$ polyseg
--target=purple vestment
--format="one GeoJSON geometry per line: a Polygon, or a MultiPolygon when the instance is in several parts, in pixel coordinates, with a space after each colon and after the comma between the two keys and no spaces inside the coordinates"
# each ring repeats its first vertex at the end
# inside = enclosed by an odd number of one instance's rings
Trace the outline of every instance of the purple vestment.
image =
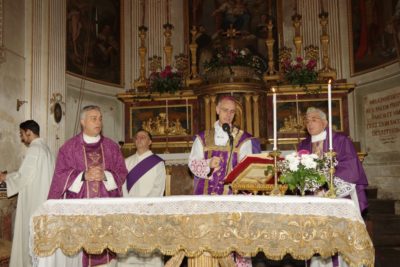
{"type": "MultiPolygon", "coordinates": [[[[348,137],[342,134],[334,132],[332,137],[333,147],[334,152],[336,152],[336,157],[338,164],[336,167],[334,175],[338,177],[347,182],[352,183],[356,185],[356,190],[360,207],[361,212],[367,208],[368,204],[366,195],[365,190],[368,184],[367,178],[356,151],[352,142],[348,137]]],[[[309,136],[299,144],[298,150],[304,149],[312,152],[312,146],[311,137],[309,136]]],[[[324,140],[323,151],[326,152],[328,151],[329,147],[328,143],[329,137],[324,140]]],[[[327,131],[328,135],[329,133],[328,129],[327,131]]]]}
{"type": "MultiPolygon", "coordinates": [[[[82,133],[70,139],[60,148],[57,158],[55,170],[50,189],[48,199],[60,199],[64,198],[71,199],[79,198],[114,197],[122,197],[122,186],[125,181],[127,173],[125,162],[118,145],[110,139],[102,136],[98,142],[92,144],[88,144],[84,142],[82,133]],[[98,165],[103,166],[104,170],[112,174],[117,185],[117,189],[109,191],[106,189],[103,182],[91,181],[84,181],[80,191],[76,193],[68,190],[81,172],[85,172],[90,167],[98,165]]],[[[89,255],[84,252],[83,262],[83,266],[94,266],[107,263],[116,255],[106,249],[102,254],[96,255],[89,255]]]]}
{"type": "MultiPolygon", "coordinates": [[[[260,142],[248,133],[243,131],[238,131],[234,138],[232,157],[230,166],[228,166],[230,147],[229,142],[227,142],[226,146],[219,146],[215,145],[214,137],[215,129],[210,130],[199,133],[196,137],[200,139],[203,145],[204,153],[204,159],[209,159],[213,157],[219,157],[222,159],[220,169],[213,172],[211,179],[200,178],[195,176],[194,179],[194,194],[199,195],[216,194],[220,195],[224,193],[224,179],[227,174],[227,170],[231,170],[238,164],[239,153],[241,145],[250,140],[252,144],[252,154],[261,153],[260,142]]],[[[232,190],[230,190],[226,193],[230,194],[232,190]]]]}

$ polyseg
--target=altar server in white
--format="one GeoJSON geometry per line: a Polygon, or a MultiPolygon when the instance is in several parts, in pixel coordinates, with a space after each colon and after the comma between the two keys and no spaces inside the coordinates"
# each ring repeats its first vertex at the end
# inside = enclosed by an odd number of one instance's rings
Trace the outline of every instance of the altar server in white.
{"type": "Polygon", "coordinates": [[[11,256],[9,267],[27,267],[32,266],[32,261],[29,252],[29,226],[30,218],[33,213],[42,203],[46,201],[54,169],[54,157],[44,140],[40,136],[40,127],[34,120],[28,120],[20,124],[20,140],[28,147],[26,154],[18,171],[7,174],[0,173],[0,182],[5,182],[7,186],[7,196],[10,197],[18,193],[18,202],[17,206],[11,256]]]}
{"type": "MultiPolygon", "coordinates": [[[[126,166],[129,172],[125,183],[123,186],[123,197],[160,197],[164,195],[166,174],[164,162],[160,157],[152,153],[150,146],[152,142],[152,136],[148,131],[140,129],[135,136],[136,153],[126,159],[126,166]]],[[[125,255],[119,255],[118,263],[118,267],[125,267],[129,266],[142,267],[156,267],[163,266],[162,254],[156,253],[150,256],[142,256],[132,252],[125,255]]]]}

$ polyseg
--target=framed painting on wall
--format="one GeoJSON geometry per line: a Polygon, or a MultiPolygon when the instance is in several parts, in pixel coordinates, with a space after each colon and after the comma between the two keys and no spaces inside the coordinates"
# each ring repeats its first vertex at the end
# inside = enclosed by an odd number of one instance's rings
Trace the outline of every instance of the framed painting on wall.
{"type": "Polygon", "coordinates": [[[390,64],[394,63],[397,59],[396,45],[393,33],[393,16],[396,11],[397,0],[388,0],[384,1],[376,0],[348,0],[349,6],[349,28],[351,76],[354,76],[371,71],[390,64]]]}
{"type": "Polygon", "coordinates": [[[88,79],[107,84],[121,86],[122,80],[122,76],[121,65],[122,42],[121,35],[122,31],[121,16],[122,5],[121,0],[104,0],[100,1],[82,0],[67,0],[67,19],[66,68],[67,72],[73,75],[82,76],[88,79]]]}
{"type": "Polygon", "coordinates": [[[203,73],[203,64],[210,59],[210,55],[217,49],[228,46],[233,40],[235,49],[247,49],[266,60],[267,58],[267,48],[265,42],[267,35],[267,23],[271,17],[273,25],[273,37],[275,41],[274,48],[274,59],[278,58],[279,41],[278,33],[281,32],[281,17],[280,10],[281,1],[273,0],[260,1],[258,0],[206,0],[191,0],[185,1],[186,5],[187,23],[185,28],[186,36],[190,36],[190,31],[195,25],[199,31],[195,37],[198,46],[197,55],[197,61],[199,65],[199,72],[203,73]],[[227,36],[227,32],[231,27],[235,29],[235,36],[231,41],[227,36]]]}

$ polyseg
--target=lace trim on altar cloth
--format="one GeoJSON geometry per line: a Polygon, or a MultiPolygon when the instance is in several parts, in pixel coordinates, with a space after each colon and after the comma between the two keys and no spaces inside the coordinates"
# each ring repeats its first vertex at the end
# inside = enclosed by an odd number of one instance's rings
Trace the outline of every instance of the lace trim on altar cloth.
{"type": "Polygon", "coordinates": [[[355,184],[350,183],[345,181],[338,177],[334,177],[334,179],[333,181],[335,186],[336,192],[337,197],[345,197],[350,195],[353,190],[354,192],[355,188],[355,184]]]}
{"type": "Polygon", "coordinates": [[[97,215],[120,214],[156,215],[179,214],[187,215],[196,214],[229,213],[233,212],[252,212],[266,214],[314,215],[321,216],[330,216],[363,222],[356,206],[350,199],[332,199],[312,196],[308,197],[286,196],[279,196],[277,197],[269,196],[235,195],[225,196],[221,195],[219,196],[177,196],[163,197],[141,198],[109,198],[87,199],[48,200],[37,210],[33,216],[48,215],[97,215]]]}

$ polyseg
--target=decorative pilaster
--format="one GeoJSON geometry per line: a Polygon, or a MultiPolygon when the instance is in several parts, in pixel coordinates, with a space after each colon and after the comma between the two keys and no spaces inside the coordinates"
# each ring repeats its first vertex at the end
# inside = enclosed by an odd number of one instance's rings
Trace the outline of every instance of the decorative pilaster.
{"type": "Polygon", "coordinates": [[[246,131],[250,133],[252,133],[252,121],[251,104],[251,95],[247,94],[245,96],[245,102],[246,120],[246,131]]]}
{"type": "Polygon", "coordinates": [[[204,98],[205,110],[205,129],[208,130],[212,127],[209,126],[211,125],[210,120],[210,98],[209,96],[205,96],[204,98]]]}
{"type": "Polygon", "coordinates": [[[5,62],[5,50],[3,36],[3,20],[4,16],[3,11],[3,0],[0,0],[0,64],[5,62]]]}
{"type": "Polygon", "coordinates": [[[216,121],[216,97],[217,99],[216,95],[211,95],[211,102],[210,113],[209,113],[211,117],[210,123],[210,127],[211,129],[216,121]]]}
{"type": "Polygon", "coordinates": [[[52,151],[57,151],[64,142],[65,140],[65,104],[63,104],[66,98],[65,69],[66,47],[65,48],[66,40],[65,30],[66,28],[66,22],[64,17],[58,14],[66,14],[66,0],[61,0],[57,1],[49,1],[49,19],[48,24],[52,26],[48,28],[48,39],[53,41],[48,42],[48,68],[47,72],[48,86],[47,96],[48,102],[46,106],[47,107],[48,123],[48,130],[47,141],[49,146],[52,151]],[[56,119],[59,110],[54,110],[54,100],[61,106],[61,120],[57,123],[56,119]]]}
{"type": "Polygon", "coordinates": [[[258,137],[260,136],[259,125],[260,124],[259,119],[259,95],[254,95],[252,96],[253,102],[253,122],[254,130],[253,135],[254,137],[258,137]]]}

